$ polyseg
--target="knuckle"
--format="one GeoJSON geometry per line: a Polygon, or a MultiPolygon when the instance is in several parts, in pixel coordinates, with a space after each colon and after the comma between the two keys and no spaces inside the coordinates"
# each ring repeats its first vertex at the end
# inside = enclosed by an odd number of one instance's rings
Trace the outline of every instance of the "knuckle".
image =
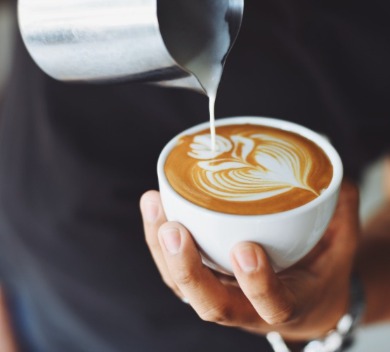
{"type": "Polygon", "coordinates": [[[182,269],[176,270],[175,269],[174,276],[174,280],[177,284],[179,286],[183,286],[196,285],[196,277],[190,270],[183,268],[182,269]]]}
{"type": "Polygon", "coordinates": [[[232,321],[232,312],[231,308],[227,305],[226,304],[222,304],[222,305],[217,306],[207,309],[199,314],[200,318],[205,321],[208,322],[216,323],[222,325],[226,325],[232,321]]]}
{"type": "Polygon", "coordinates": [[[294,315],[294,310],[292,306],[290,305],[286,305],[286,306],[278,310],[273,314],[267,315],[262,317],[268,324],[274,326],[284,324],[289,322],[293,319],[294,315]]]}
{"type": "Polygon", "coordinates": [[[263,285],[260,287],[247,287],[246,292],[247,297],[252,301],[259,302],[263,302],[269,300],[269,297],[272,297],[275,291],[274,287],[269,284],[270,285],[263,285]]]}

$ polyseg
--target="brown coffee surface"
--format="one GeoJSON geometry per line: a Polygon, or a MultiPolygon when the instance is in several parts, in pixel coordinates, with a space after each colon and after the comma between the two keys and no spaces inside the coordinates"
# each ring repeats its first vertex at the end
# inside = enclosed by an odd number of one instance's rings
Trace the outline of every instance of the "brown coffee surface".
{"type": "Polygon", "coordinates": [[[290,210],[305,204],[317,198],[329,185],[333,176],[333,167],[327,155],[318,145],[306,138],[295,133],[271,127],[251,124],[217,126],[216,150],[211,150],[211,139],[208,128],[195,134],[182,137],[168,156],[164,168],[168,181],[175,191],[190,202],[205,208],[223,213],[249,215],[270,214],[290,210]]]}

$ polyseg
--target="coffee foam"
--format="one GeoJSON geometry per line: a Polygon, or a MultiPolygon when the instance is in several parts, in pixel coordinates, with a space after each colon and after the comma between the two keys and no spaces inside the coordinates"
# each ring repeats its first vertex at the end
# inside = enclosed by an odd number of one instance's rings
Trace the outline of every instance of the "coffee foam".
{"type": "Polygon", "coordinates": [[[235,214],[266,214],[288,210],[304,204],[318,197],[322,190],[328,186],[332,178],[333,169],[329,159],[323,151],[314,143],[305,138],[294,133],[268,127],[255,125],[232,125],[218,127],[215,150],[210,149],[211,135],[205,131],[193,135],[183,137],[168,157],[165,166],[166,175],[172,187],[185,198],[194,203],[212,210],[235,214]]]}

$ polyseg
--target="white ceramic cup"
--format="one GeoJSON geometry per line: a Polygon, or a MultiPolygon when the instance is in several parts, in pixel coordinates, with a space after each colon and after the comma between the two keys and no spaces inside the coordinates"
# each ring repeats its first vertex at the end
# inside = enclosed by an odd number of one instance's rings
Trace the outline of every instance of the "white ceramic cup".
{"type": "Polygon", "coordinates": [[[326,138],[302,126],[289,122],[272,118],[252,117],[236,117],[216,120],[216,126],[239,124],[253,124],[273,127],[296,133],[305,137],[317,144],[328,155],[333,167],[333,177],[329,186],[319,197],[299,207],[284,212],[262,215],[234,215],[213,211],[194,204],[182,197],[171,187],[164,173],[164,167],[167,156],[176,145],[181,136],[193,134],[209,128],[209,123],[204,123],[191,128],[183,132],[171,140],[165,147],[161,153],[158,162],[158,173],[159,185],[163,207],[168,220],[178,222],[185,226],[192,234],[200,250],[205,264],[218,271],[229,274],[233,273],[230,258],[230,253],[233,247],[240,242],[249,241],[261,244],[266,251],[276,272],[280,271],[294,264],[306,255],[317,243],[324,233],[333,215],[337,202],[343,174],[343,167],[339,155],[326,138]]]}

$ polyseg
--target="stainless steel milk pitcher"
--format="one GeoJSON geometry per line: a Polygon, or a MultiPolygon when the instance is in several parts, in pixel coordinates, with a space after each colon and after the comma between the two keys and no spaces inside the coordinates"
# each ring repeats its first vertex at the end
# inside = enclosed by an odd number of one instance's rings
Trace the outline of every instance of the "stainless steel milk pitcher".
{"type": "Polygon", "coordinates": [[[20,30],[27,49],[39,67],[53,78],[64,81],[92,81],[96,82],[139,81],[159,83],[164,85],[195,89],[204,92],[203,88],[195,77],[188,63],[206,54],[220,57],[222,67],[230,49],[234,42],[239,31],[243,14],[244,0],[18,0],[18,14],[20,30]]]}

